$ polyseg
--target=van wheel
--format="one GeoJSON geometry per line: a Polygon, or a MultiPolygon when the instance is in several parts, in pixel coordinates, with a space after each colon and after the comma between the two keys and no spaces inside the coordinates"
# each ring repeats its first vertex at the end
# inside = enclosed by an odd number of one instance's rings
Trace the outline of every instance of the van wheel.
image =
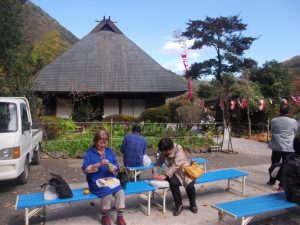
{"type": "Polygon", "coordinates": [[[31,164],[34,165],[39,165],[40,163],[40,147],[38,144],[37,148],[33,153],[31,164]]]}
{"type": "Polygon", "coordinates": [[[27,157],[24,165],[24,170],[21,175],[17,178],[17,183],[21,185],[25,184],[27,183],[30,169],[30,165],[29,160],[27,157]]]}

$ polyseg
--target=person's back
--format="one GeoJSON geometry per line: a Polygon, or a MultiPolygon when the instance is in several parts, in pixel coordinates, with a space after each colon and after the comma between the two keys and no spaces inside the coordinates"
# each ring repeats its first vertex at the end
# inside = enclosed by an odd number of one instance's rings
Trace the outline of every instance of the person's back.
{"type": "Polygon", "coordinates": [[[128,167],[143,166],[143,157],[146,153],[147,146],[147,142],[145,138],[141,135],[141,129],[139,126],[135,125],[132,129],[132,133],[125,136],[121,147],[121,151],[123,154],[123,162],[125,167],[128,167]]]}
{"type": "Polygon", "coordinates": [[[286,160],[286,161],[283,167],[283,172],[282,177],[283,187],[285,191],[287,200],[300,204],[300,127],[299,127],[296,135],[293,142],[293,146],[295,151],[295,154],[290,155],[286,160]]]}
{"type": "Polygon", "coordinates": [[[296,120],[288,117],[286,116],[280,116],[271,120],[271,131],[272,135],[271,144],[272,150],[277,151],[290,152],[294,152],[293,147],[293,139],[298,126],[298,124],[296,120]]]}

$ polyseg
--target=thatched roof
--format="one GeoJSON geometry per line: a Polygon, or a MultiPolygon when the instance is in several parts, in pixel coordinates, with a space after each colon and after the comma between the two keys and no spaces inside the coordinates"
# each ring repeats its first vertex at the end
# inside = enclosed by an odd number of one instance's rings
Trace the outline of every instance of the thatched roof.
{"type": "Polygon", "coordinates": [[[186,91],[186,87],[178,76],[174,73],[162,67],[140,48],[125,36],[115,25],[110,19],[104,19],[87,35],[62,54],[55,60],[40,71],[37,75],[34,81],[34,91],[59,92],[68,92],[73,91],[86,92],[90,91],[94,92],[109,93],[162,93],[170,95],[175,95],[180,94],[186,91]]]}

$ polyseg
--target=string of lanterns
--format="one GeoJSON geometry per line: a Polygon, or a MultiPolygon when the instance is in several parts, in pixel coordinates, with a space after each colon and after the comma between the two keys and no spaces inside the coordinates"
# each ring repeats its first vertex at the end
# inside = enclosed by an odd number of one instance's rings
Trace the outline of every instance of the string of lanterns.
{"type": "MultiPolygon", "coordinates": [[[[247,99],[243,98],[241,99],[236,99],[238,100],[233,99],[229,99],[228,102],[230,110],[232,111],[236,110],[238,104],[240,108],[244,110],[247,109],[248,103],[247,99]]],[[[271,105],[273,104],[273,99],[258,99],[257,102],[258,111],[262,112],[265,111],[267,104],[267,100],[268,100],[271,105]]],[[[290,100],[289,101],[286,99],[282,99],[280,100],[281,104],[292,104],[298,106],[300,106],[300,96],[291,96],[290,100]]],[[[223,99],[220,99],[220,103],[219,103],[221,108],[224,109],[224,105],[225,103],[223,99]]]]}

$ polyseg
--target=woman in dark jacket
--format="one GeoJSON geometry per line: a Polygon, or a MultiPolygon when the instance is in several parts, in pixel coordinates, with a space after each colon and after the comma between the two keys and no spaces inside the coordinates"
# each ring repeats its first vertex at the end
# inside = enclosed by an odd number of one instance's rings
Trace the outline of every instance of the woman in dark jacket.
{"type": "Polygon", "coordinates": [[[284,164],[283,168],[283,172],[282,176],[283,184],[284,192],[285,190],[287,200],[295,203],[300,204],[300,125],[297,130],[296,135],[293,141],[293,145],[295,152],[295,153],[289,156],[284,164]]]}
{"type": "Polygon", "coordinates": [[[117,225],[126,225],[125,221],[123,217],[123,210],[125,207],[125,196],[121,186],[119,182],[115,177],[116,174],[119,168],[116,158],[111,148],[106,147],[108,143],[109,137],[105,130],[101,130],[95,133],[94,140],[94,145],[89,149],[87,151],[84,158],[82,169],[85,173],[89,188],[91,192],[101,198],[102,224],[105,225],[110,225],[111,223],[109,218],[107,212],[110,208],[112,197],[113,194],[116,200],[117,216],[117,225]]]}

